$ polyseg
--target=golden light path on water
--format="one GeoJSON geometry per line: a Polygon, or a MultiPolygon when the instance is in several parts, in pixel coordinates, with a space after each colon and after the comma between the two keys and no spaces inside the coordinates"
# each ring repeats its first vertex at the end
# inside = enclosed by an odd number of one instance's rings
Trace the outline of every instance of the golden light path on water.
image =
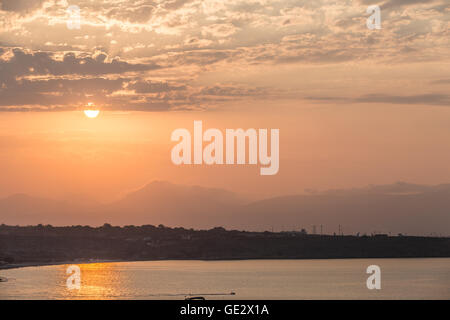
{"type": "Polygon", "coordinates": [[[450,258],[433,258],[423,259],[414,258],[410,259],[373,259],[289,260],[219,261],[151,261],[78,264],[81,272],[81,288],[69,290],[66,284],[69,277],[67,273],[68,265],[47,266],[0,270],[0,275],[9,280],[0,284],[0,299],[169,299],[182,300],[187,296],[203,296],[207,299],[344,299],[449,299],[450,258]],[[382,271],[382,290],[368,290],[366,286],[367,275],[366,268],[370,265],[378,265],[382,271]]]}
{"type": "MultiPolygon", "coordinates": [[[[81,280],[82,286],[78,289],[68,290],[67,287],[61,287],[61,293],[64,299],[112,299],[117,298],[124,294],[124,287],[126,287],[124,282],[123,275],[118,269],[116,264],[112,263],[92,263],[90,264],[82,264],[78,265],[82,274],[81,280]]],[[[66,278],[70,275],[66,275],[67,265],[60,266],[60,271],[66,278]]]]}

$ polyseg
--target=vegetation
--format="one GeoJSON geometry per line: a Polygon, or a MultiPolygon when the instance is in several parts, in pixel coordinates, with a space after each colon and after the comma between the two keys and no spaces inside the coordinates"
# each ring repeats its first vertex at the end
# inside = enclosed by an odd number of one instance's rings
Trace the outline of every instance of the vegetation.
{"type": "Polygon", "coordinates": [[[152,225],[119,227],[106,224],[101,227],[77,226],[64,227],[42,226],[0,226],[0,266],[24,263],[53,263],[69,261],[80,261],[93,259],[122,260],[202,259],[206,260],[219,259],[267,259],[346,258],[417,257],[450,257],[450,238],[398,236],[392,237],[386,235],[364,236],[324,235],[309,235],[304,232],[283,232],[279,233],[263,232],[228,231],[220,227],[209,230],[189,230],[182,228],[169,228],[162,225],[157,227],[152,225]]]}

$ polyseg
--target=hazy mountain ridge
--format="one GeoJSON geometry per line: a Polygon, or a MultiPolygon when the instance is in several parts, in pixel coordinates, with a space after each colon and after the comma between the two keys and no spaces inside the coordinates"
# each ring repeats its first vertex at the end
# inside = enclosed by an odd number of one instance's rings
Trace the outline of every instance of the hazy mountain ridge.
{"type": "Polygon", "coordinates": [[[62,201],[36,198],[25,195],[15,195],[0,200],[0,223],[25,225],[38,223],[60,225],[73,224],[88,225],[100,225],[106,222],[118,225],[164,224],[170,226],[181,226],[189,228],[208,228],[219,226],[229,228],[255,230],[296,230],[306,227],[310,232],[314,224],[319,234],[321,224],[324,233],[338,232],[339,224],[344,233],[361,233],[384,232],[415,234],[428,234],[432,232],[446,235],[450,234],[450,184],[431,186],[412,184],[401,182],[389,185],[379,185],[353,189],[331,190],[309,194],[283,196],[250,202],[238,194],[226,190],[193,186],[178,185],[162,181],[154,181],[117,201],[106,205],[89,206],[75,205],[67,201],[62,201]]]}
{"type": "Polygon", "coordinates": [[[314,224],[318,233],[322,224],[325,233],[338,232],[339,224],[344,233],[354,233],[358,232],[365,233],[399,233],[428,234],[432,232],[446,234],[450,234],[450,185],[440,185],[433,187],[425,187],[423,192],[401,192],[397,187],[394,194],[391,187],[389,192],[380,191],[384,188],[367,189],[334,192],[328,192],[312,195],[296,195],[267,199],[246,205],[243,210],[246,214],[242,216],[241,223],[245,225],[252,225],[256,227],[264,227],[257,225],[259,221],[280,227],[280,220],[288,230],[292,226],[298,228],[306,225],[310,230],[314,224]],[[279,212],[275,216],[273,212],[279,212]]]}
{"type": "Polygon", "coordinates": [[[24,194],[15,194],[0,200],[0,223],[15,225],[48,224],[62,225],[75,222],[81,219],[87,219],[90,217],[85,213],[88,211],[85,206],[76,204],[65,200],[58,200],[35,197],[24,194]]]}
{"type": "Polygon", "coordinates": [[[191,222],[201,219],[208,222],[206,224],[200,222],[199,226],[203,227],[209,225],[219,225],[214,222],[216,214],[223,214],[228,210],[233,210],[247,201],[242,197],[235,193],[221,189],[179,185],[161,181],[155,181],[136,191],[129,194],[122,199],[106,206],[103,209],[102,215],[108,217],[112,223],[121,224],[163,224],[179,226],[196,226],[191,222]],[[124,212],[129,212],[133,213],[133,221],[131,222],[124,212]]]}

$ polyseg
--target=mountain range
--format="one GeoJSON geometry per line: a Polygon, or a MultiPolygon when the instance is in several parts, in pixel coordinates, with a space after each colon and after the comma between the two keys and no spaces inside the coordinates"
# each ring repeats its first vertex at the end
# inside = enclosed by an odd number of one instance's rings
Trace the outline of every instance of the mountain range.
{"type": "Polygon", "coordinates": [[[179,185],[161,181],[155,181],[140,189],[131,192],[121,199],[110,204],[82,203],[38,198],[23,194],[16,194],[0,200],[0,223],[12,225],[30,225],[41,224],[64,225],[101,225],[105,223],[116,225],[139,225],[148,224],[201,229],[207,229],[220,226],[230,229],[260,231],[265,230],[284,231],[306,229],[310,232],[331,234],[340,230],[343,234],[358,233],[383,233],[421,235],[440,234],[448,236],[450,232],[450,184],[429,186],[400,182],[389,185],[368,186],[363,188],[336,190],[276,197],[256,201],[252,201],[239,194],[227,190],[194,186],[179,185]]]}

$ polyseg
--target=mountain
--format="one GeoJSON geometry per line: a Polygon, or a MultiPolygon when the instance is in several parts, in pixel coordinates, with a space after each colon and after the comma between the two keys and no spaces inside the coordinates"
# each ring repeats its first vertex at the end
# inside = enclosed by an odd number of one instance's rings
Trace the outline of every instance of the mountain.
{"type": "Polygon", "coordinates": [[[179,185],[161,181],[156,181],[128,194],[120,200],[106,205],[102,205],[80,201],[76,203],[74,199],[64,201],[32,197],[24,194],[17,194],[0,200],[0,223],[16,225],[46,224],[59,225],[101,225],[106,222],[119,225],[140,224],[152,224],[156,225],[163,224],[188,227],[205,228],[212,226],[219,226],[219,217],[223,217],[228,210],[233,210],[246,202],[244,198],[234,193],[221,189],[179,185]]]}
{"type": "Polygon", "coordinates": [[[235,193],[221,189],[179,185],[161,181],[155,181],[127,195],[118,201],[105,205],[83,205],[70,202],[36,198],[25,195],[16,195],[0,200],[0,223],[25,225],[29,224],[80,225],[101,225],[106,222],[115,225],[123,225],[162,224],[173,227],[181,226],[187,228],[209,228],[220,226],[230,229],[251,230],[298,230],[305,227],[310,233],[314,224],[318,234],[322,225],[324,233],[337,233],[340,225],[344,234],[355,233],[401,233],[419,235],[428,235],[432,233],[450,235],[450,184],[427,186],[400,182],[388,185],[369,186],[364,188],[332,190],[310,194],[283,196],[251,202],[235,193]]]}
{"type": "Polygon", "coordinates": [[[310,232],[314,224],[316,228],[316,233],[320,233],[320,224],[326,233],[338,232],[340,224],[344,233],[403,233],[428,235],[432,232],[450,235],[450,185],[426,186],[409,184],[400,182],[393,185],[373,186],[357,189],[335,190],[309,195],[294,195],[262,200],[243,206],[236,216],[241,217],[236,225],[229,227],[252,226],[257,229],[274,226],[278,229],[283,226],[287,229],[307,227],[310,232]]]}
{"type": "Polygon", "coordinates": [[[0,223],[15,225],[56,224],[71,224],[81,220],[84,218],[88,218],[84,213],[80,206],[71,204],[65,201],[54,200],[34,197],[24,194],[16,194],[0,200],[0,223]]]}
{"type": "Polygon", "coordinates": [[[219,222],[224,215],[245,203],[245,199],[235,193],[221,189],[192,186],[178,185],[162,181],[155,181],[138,190],[127,195],[126,197],[103,208],[102,216],[106,216],[111,223],[123,225],[130,224],[153,224],[157,225],[162,224],[173,226],[194,227],[198,228],[220,226],[219,222]]]}

